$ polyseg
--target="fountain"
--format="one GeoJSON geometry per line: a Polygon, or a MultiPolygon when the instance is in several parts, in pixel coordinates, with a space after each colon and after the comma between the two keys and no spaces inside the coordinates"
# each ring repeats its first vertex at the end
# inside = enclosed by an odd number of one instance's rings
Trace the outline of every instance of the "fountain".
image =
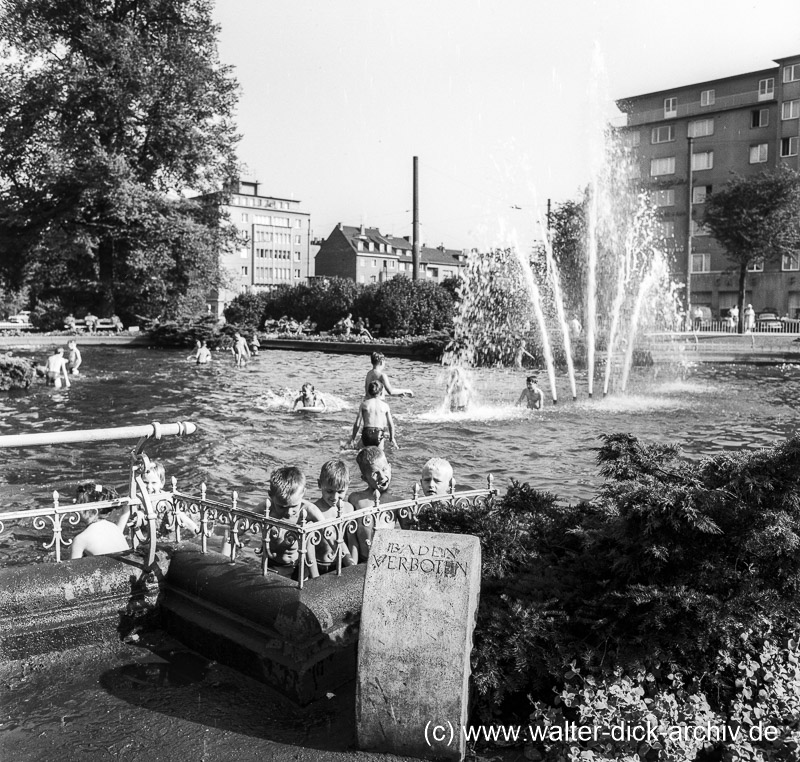
{"type": "Polygon", "coordinates": [[[581,216],[585,234],[579,244],[581,258],[570,257],[557,233],[540,222],[541,237],[527,253],[518,246],[471,253],[459,292],[459,313],[455,322],[455,337],[442,362],[447,368],[460,368],[462,376],[479,364],[520,364],[523,353],[543,364],[546,370],[553,404],[557,404],[556,364],[566,369],[573,401],[578,399],[575,367],[579,364],[587,369],[587,397],[592,398],[598,353],[603,355],[602,389],[604,398],[616,381],[621,392],[625,390],[634,356],[634,345],[641,332],[671,324],[677,307],[676,285],[670,282],[665,241],[660,239],[656,208],[649,194],[638,188],[630,157],[616,134],[607,130],[605,158],[594,175],[581,204],[574,207],[581,216]],[[583,315],[585,342],[570,334],[566,312],[583,315]],[[571,279],[586,282],[581,300],[574,299],[575,288],[570,288],[571,302],[566,304],[564,284],[571,279]],[[535,355],[526,348],[532,344],[538,349],[535,355]],[[598,303],[607,307],[598,312],[598,303]],[[536,329],[529,329],[533,318],[536,329]]]}

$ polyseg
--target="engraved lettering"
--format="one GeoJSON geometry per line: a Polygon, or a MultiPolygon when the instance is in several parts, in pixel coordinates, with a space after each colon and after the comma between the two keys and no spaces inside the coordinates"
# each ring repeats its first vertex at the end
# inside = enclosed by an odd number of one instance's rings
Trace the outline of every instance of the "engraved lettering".
{"type": "Polygon", "coordinates": [[[383,555],[377,556],[374,555],[369,557],[373,560],[373,568],[380,568],[386,560],[387,556],[383,555]]]}
{"type": "Polygon", "coordinates": [[[420,561],[420,570],[425,573],[430,573],[434,570],[435,566],[433,562],[429,559],[424,559],[420,561]]]}
{"type": "Polygon", "coordinates": [[[397,556],[388,556],[388,560],[387,569],[390,570],[394,570],[398,569],[398,565],[396,563],[399,557],[397,556]]]}

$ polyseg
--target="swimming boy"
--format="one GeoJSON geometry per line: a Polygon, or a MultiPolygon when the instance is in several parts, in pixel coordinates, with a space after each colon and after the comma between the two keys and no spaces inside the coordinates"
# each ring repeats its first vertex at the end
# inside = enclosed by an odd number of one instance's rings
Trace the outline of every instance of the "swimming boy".
{"type": "MultiPolygon", "coordinates": [[[[362,478],[367,485],[365,489],[351,494],[348,501],[356,510],[374,506],[376,501],[376,496],[380,499],[387,495],[391,481],[391,467],[382,450],[374,445],[363,449],[359,452],[356,459],[362,478]]],[[[394,528],[396,524],[394,515],[390,513],[376,516],[372,525],[366,526],[362,519],[358,519],[355,532],[348,532],[347,539],[351,557],[356,563],[365,562],[369,555],[375,529],[386,528],[394,528]]]]}
{"type": "Polygon", "coordinates": [[[425,496],[436,495],[448,495],[454,490],[455,484],[452,466],[445,458],[435,457],[428,460],[423,467],[421,477],[421,483],[422,491],[425,496]]]}
{"type": "Polygon", "coordinates": [[[239,332],[235,332],[234,337],[234,342],[232,350],[234,355],[235,363],[237,367],[242,367],[246,364],[251,355],[250,350],[245,339],[241,335],[239,332]]]}
{"type": "Polygon", "coordinates": [[[526,387],[522,392],[516,404],[518,406],[522,404],[523,400],[526,402],[528,408],[537,410],[542,408],[544,397],[542,390],[536,384],[536,376],[528,376],[526,380],[526,387]]]}
{"type": "MultiPolygon", "coordinates": [[[[271,473],[268,502],[268,516],[296,525],[303,520],[322,521],[322,515],[314,504],[303,499],[306,481],[304,475],[300,469],[294,466],[285,466],[276,469],[271,473]]],[[[284,528],[270,530],[266,550],[270,569],[283,576],[297,576],[299,571],[300,551],[300,536],[284,528]]],[[[319,576],[314,547],[308,542],[306,554],[306,566],[308,574],[313,578],[319,576]]]]}
{"type": "MultiPolygon", "coordinates": [[[[88,507],[79,513],[88,526],[72,540],[70,559],[76,559],[88,555],[92,556],[109,554],[130,550],[123,531],[131,514],[129,506],[115,523],[101,517],[109,514],[112,509],[108,507],[99,510],[95,507],[88,507]]],[[[90,483],[78,487],[77,502],[84,503],[113,500],[117,498],[116,491],[98,484],[90,483]]]]}
{"type": "Polygon", "coordinates": [[[372,369],[367,374],[365,380],[365,395],[368,395],[369,384],[373,381],[379,381],[382,385],[387,395],[394,396],[405,396],[414,397],[413,391],[409,389],[392,387],[391,383],[385,371],[385,356],[379,352],[373,352],[371,356],[372,369]]]}
{"type": "Polygon", "coordinates": [[[367,398],[362,401],[354,424],[351,441],[351,446],[356,447],[358,443],[357,435],[363,422],[361,441],[363,447],[376,446],[383,450],[383,440],[387,438],[391,444],[398,448],[395,438],[393,421],[390,410],[386,402],[382,399],[383,385],[378,381],[373,381],[368,384],[367,391],[367,398]]]}
{"type": "MultiPolygon", "coordinates": [[[[346,499],[350,479],[347,464],[341,460],[330,460],[322,465],[318,481],[318,485],[321,491],[321,497],[313,503],[318,509],[324,520],[346,515],[353,512],[354,508],[346,499]]],[[[329,538],[323,533],[320,541],[316,548],[317,567],[320,575],[337,569],[337,546],[335,535],[329,538]]],[[[338,545],[339,551],[342,556],[342,567],[354,565],[354,562],[343,539],[338,545]]],[[[335,528],[328,528],[327,532],[332,532],[335,528]]]]}
{"type": "Polygon", "coordinates": [[[75,340],[68,341],[68,348],[69,352],[68,357],[68,369],[72,375],[78,375],[80,366],[82,362],[82,358],[80,350],[77,348],[77,344],[75,340]]]}
{"type": "Polygon", "coordinates": [[[70,385],[69,374],[67,368],[67,362],[64,356],[63,348],[59,348],[46,360],[45,371],[46,384],[51,384],[58,388],[62,387],[62,377],[64,386],[69,387],[70,385]]]}
{"type": "Polygon", "coordinates": [[[307,408],[320,408],[324,410],[327,407],[324,398],[320,394],[316,392],[313,385],[309,383],[305,383],[301,388],[299,396],[294,401],[293,409],[297,409],[298,405],[302,403],[302,407],[307,408]]]}

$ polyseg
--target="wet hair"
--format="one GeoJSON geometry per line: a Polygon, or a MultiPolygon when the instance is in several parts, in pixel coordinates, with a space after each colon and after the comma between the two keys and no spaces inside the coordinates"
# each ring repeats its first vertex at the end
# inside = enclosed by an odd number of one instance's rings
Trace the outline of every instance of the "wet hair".
{"type": "Polygon", "coordinates": [[[431,471],[437,468],[440,468],[449,471],[451,479],[453,475],[452,465],[446,459],[439,457],[433,457],[426,462],[423,467],[422,472],[431,471]]]}
{"type": "Polygon", "coordinates": [[[304,383],[301,388],[301,393],[306,393],[307,389],[310,393],[314,393],[314,385],[310,383],[304,383]]]}
{"type": "MultiPolygon", "coordinates": [[[[108,501],[118,499],[118,494],[115,489],[93,482],[88,482],[78,486],[76,493],[76,497],[75,502],[79,504],[86,504],[95,502],[108,501]]],[[[105,507],[97,511],[101,514],[104,515],[111,513],[112,507],[105,507]]],[[[87,514],[98,509],[89,506],[81,512],[87,514]]]]}
{"type": "Polygon", "coordinates": [[[537,376],[533,375],[532,376],[528,376],[526,379],[526,383],[533,383],[535,384],[537,380],[537,376]]]}
{"type": "Polygon", "coordinates": [[[384,388],[383,384],[379,381],[375,380],[370,382],[368,386],[368,393],[370,397],[376,397],[380,395],[384,388]]]}
{"type": "Polygon", "coordinates": [[[381,459],[388,460],[383,450],[376,446],[369,446],[360,450],[356,457],[356,461],[362,474],[366,471],[367,467],[372,465],[377,461],[381,459]]]}
{"type": "Polygon", "coordinates": [[[372,365],[375,366],[384,362],[385,358],[384,354],[376,351],[372,353],[371,358],[372,365]]]}
{"type": "Polygon", "coordinates": [[[273,470],[270,477],[270,483],[269,492],[270,496],[286,499],[293,495],[300,489],[304,489],[306,481],[304,474],[297,466],[283,466],[273,470]]]}
{"type": "Polygon", "coordinates": [[[330,460],[323,464],[319,476],[318,483],[320,487],[327,484],[338,491],[346,489],[350,480],[349,470],[347,464],[341,460],[330,460]]]}

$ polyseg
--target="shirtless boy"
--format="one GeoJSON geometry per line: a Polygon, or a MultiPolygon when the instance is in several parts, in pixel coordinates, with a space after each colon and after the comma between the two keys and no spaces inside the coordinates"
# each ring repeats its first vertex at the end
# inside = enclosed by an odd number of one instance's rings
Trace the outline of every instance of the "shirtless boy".
{"type": "MultiPolygon", "coordinates": [[[[314,504],[318,509],[324,520],[342,516],[353,512],[354,508],[346,499],[350,479],[347,464],[341,460],[330,460],[323,464],[318,480],[321,496],[314,504]]],[[[316,549],[317,566],[320,575],[337,569],[337,544],[334,537],[325,537],[324,532],[316,549]]],[[[350,566],[355,564],[343,539],[338,545],[342,558],[342,567],[350,566]]],[[[332,532],[333,528],[326,530],[332,532]]]]}
{"type": "Polygon", "coordinates": [[[361,436],[361,443],[363,447],[376,446],[383,450],[383,440],[388,438],[391,445],[398,447],[395,438],[393,421],[390,410],[387,404],[382,398],[383,386],[380,381],[371,381],[367,387],[367,397],[361,404],[354,424],[351,441],[351,446],[355,448],[358,444],[358,435],[359,429],[363,422],[363,428],[361,436]]]}
{"type": "Polygon", "coordinates": [[[62,386],[62,377],[64,386],[69,387],[70,385],[69,374],[67,368],[67,362],[64,356],[63,348],[59,348],[46,360],[45,373],[46,383],[54,385],[57,389],[62,386]]]}
{"type": "MultiPolygon", "coordinates": [[[[101,513],[97,507],[88,507],[79,513],[88,526],[72,540],[70,559],[80,558],[86,555],[94,556],[126,551],[130,548],[123,532],[130,516],[130,506],[125,510],[115,523],[100,517],[101,513]]],[[[112,500],[117,497],[115,491],[92,483],[78,487],[77,503],[87,503],[112,500]]],[[[102,514],[107,515],[112,508],[103,508],[102,514]]]]}
{"type": "MultiPolygon", "coordinates": [[[[306,480],[301,470],[294,466],[285,466],[276,469],[271,473],[268,502],[268,516],[296,525],[303,519],[321,521],[322,515],[318,508],[304,498],[306,480]]],[[[266,551],[270,569],[283,576],[297,577],[299,571],[300,553],[300,537],[286,529],[273,529],[269,534],[266,551]]],[[[313,579],[319,576],[314,548],[309,542],[306,553],[306,571],[313,579]]]]}
{"type": "Polygon", "coordinates": [[[448,495],[455,485],[452,466],[446,459],[436,457],[427,461],[423,467],[421,477],[421,483],[422,491],[425,496],[436,495],[448,495]]]}
{"type": "Polygon", "coordinates": [[[234,335],[234,344],[232,349],[234,356],[236,367],[243,367],[249,359],[251,355],[247,342],[241,334],[237,332],[234,335]]]}
{"type": "MultiPolygon", "coordinates": [[[[349,502],[355,510],[375,506],[376,496],[381,500],[388,492],[391,481],[391,467],[381,449],[373,446],[363,448],[358,454],[356,459],[362,478],[368,487],[350,495],[349,502]]],[[[369,555],[373,536],[376,529],[396,527],[394,516],[391,512],[387,514],[378,514],[371,526],[365,526],[363,519],[357,520],[356,532],[348,532],[347,539],[351,557],[356,563],[365,562],[369,555]]]]}
{"type": "Polygon", "coordinates": [[[294,402],[293,409],[297,409],[298,404],[305,408],[318,408],[325,410],[327,406],[323,397],[315,389],[313,385],[309,383],[305,383],[301,388],[300,393],[294,402]]]}
{"type": "Polygon", "coordinates": [[[528,376],[526,380],[526,387],[522,392],[516,404],[518,406],[525,401],[528,408],[538,410],[542,408],[544,397],[542,390],[536,384],[536,376],[528,376]]]}
{"type": "Polygon", "coordinates": [[[77,348],[77,344],[75,340],[68,341],[68,348],[69,352],[68,357],[68,368],[72,375],[78,375],[80,366],[82,362],[82,358],[80,350],[77,348]]]}
{"type": "Polygon", "coordinates": [[[379,352],[373,352],[371,356],[372,368],[367,374],[365,380],[365,395],[369,394],[368,390],[371,382],[378,381],[382,384],[387,395],[394,396],[403,396],[414,397],[413,391],[409,389],[393,387],[385,371],[385,356],[379,352]]]}

